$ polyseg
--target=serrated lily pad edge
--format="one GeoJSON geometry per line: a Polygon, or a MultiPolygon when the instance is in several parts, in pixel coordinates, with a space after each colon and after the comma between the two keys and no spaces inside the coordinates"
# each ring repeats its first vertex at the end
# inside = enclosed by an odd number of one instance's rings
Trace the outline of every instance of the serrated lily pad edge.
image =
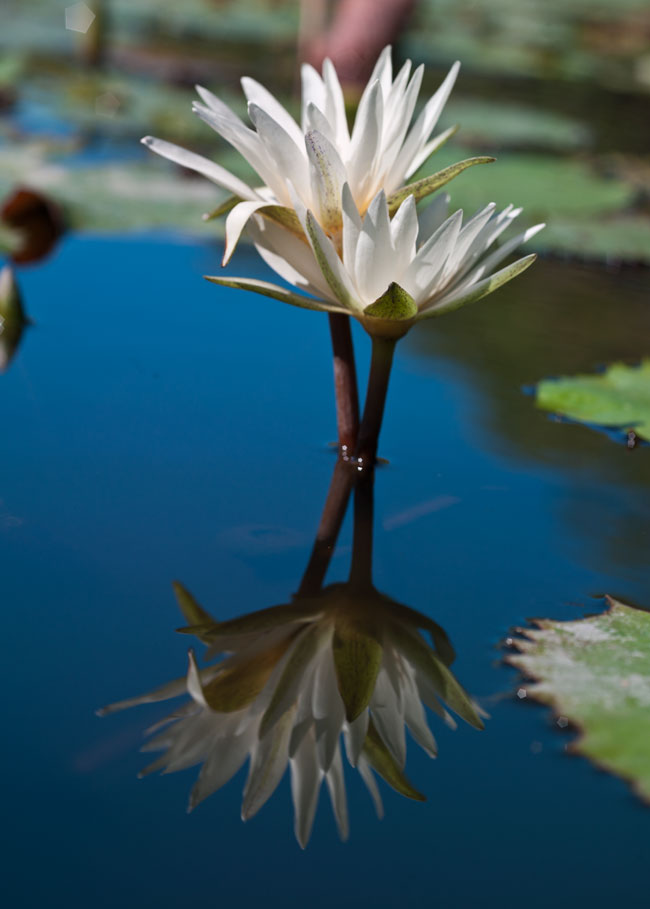
{"type": "MultiPolygon", "coordinates": [[[[600,759],[583,746],[588,732],[580,722],[563,712],[556,696],[546,690],[536,687],[545,680],[533,672],[526,664],[526,654],[536,642],[536,632],[554,628],[561,620],[530,618],[528,627],[517,627],[513,630],[517,636],[510,637],[507,644],[518,652],[504,656],[504,663],[518,670],[523,681],[532,681],[532,685],[526,687],[526,699],[530,698],[551,709],[554,718],[565,717],[568,721],[568,726],[562,732],[577,733],[577,737],[565,746],[567,753],[587,759],[592,766],[623,781],[630,789],[645,805],[650,806],[650,789],[644,788],[642,783],[619,769],[600,759]]],[[[584,620],[610,614],[620,605],[645,611],[639,607],[624,603],[606,594],[607,609],[598,614],[585,616],[584,620]]]]}

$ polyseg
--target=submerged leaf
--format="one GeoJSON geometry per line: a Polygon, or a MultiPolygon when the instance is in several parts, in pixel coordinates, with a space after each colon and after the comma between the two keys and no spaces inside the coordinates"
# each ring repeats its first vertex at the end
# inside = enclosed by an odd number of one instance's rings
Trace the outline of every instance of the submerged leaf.
{"type": "Polygon", "coordinates": [[[525,629],[523,638],[514,640],[520,654],[508,657],[508,662],[536,681],[526,688],[527,695],[552,706],[562,719],[579,727],[582,734],[571,747],[602,767],[628,780],[642,797],[650,799],[650,613],[608,598],[609,609],[603,614],[573,621],[538,620],[536,629],[525,629]]]}
{"type": "Polygon", "coordinates": [[[536,399],[539,407],[579,421],[630,430],[645,439],[650,441],[650,358],[636,366],[630,366],[620,363],[612,364],[604,373],[597,375],[581,375],[541,381],[537,387],[536,399]]]}

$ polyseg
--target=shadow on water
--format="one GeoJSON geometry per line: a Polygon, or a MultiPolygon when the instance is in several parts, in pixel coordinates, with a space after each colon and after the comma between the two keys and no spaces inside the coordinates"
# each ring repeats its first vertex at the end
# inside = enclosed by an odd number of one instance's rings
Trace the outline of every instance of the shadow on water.
{"type": "Polygon", "coordinates": [[[570,503],[564,503],[564,517],[571,531],[601,549],[601,557],[621,570],[646,564],[650,539],[650,509],[647,492],[650,487],[650,450],[645,446],[629,451],[621,434],[618,442],[582,424],[555,423],[552,416],[536,408],[530,388],[544,377],[591,372],[608,363],[620,360],[635,363],[650,352],[650,273],[644,269],[607,270],[543,260],[516,285],[506,286],[489,306],[474,306],[409,335],[406,342],[416,356],[424,358],[425,369],[438,369],[442,360],[447,370],[465,382],[471,395],[473,428],[491,449],[511,459],[523,460],[538,470],[559,470],[570,477],[576,491],[570,503]],[[599,487],[599,497],[593,497],[594,483],[599,487]]]}

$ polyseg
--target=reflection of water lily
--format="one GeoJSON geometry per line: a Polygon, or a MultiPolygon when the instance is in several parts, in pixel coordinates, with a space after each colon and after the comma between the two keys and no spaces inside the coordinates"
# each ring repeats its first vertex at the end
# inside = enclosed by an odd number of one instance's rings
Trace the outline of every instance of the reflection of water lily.
{"type": "Polygon", "coordinates": [[[376,195],[362,220],[349,188],[345,184],[342,195],[343,223],[340,249],[336,248],[314,217],[295,197],[295,207],[312,249],[275,224],[265,221],[250,227],[259,253],[284,279],[312,294],[312,298],[299,296],[275,284],[238,278],[209,278],[216,283],[252,290],[304,307],[346,313],[358,318],[371,334],[402,335],[413,321],[441,314],[487,295],[530,265],[536,256],[530,255],[496,271],[501,262],[544,226],[539,224],[515,236],[487,255],[489,249],[522,211],[510,205],[498,213],[491,203],[463,223],[462,210],[446,218],[448,197],[439,195],[418,223],[414,194],[406,195],[391,220],[391,211],[383,190],[376,195]]]}
{"type": "Polygon", "coordinates": [[[225,104],[204,88],[198,88],[202,103],[193,105],[196,113],[241,153],[265,184],[254,189],[212,161],[151,136],[142,140],[155,152],[205,176],[235,195],[222,210],[227,211],[225,265],[251,215],[261,209],[287,226],[296,227],[292,194],[298,197],[302,205],[311,211],[329,235],[340,231],[342,219],[340,197],[343,184],[347,182],[358,209],[363,213],[381,187],[389,194],[398,189],[445,140],[451,131],[429,139],[454,83],[459,65],[455,64],[434,96],[427,102],[411,127],[411,120],[422,80],[423,66],[418,67],[411,77],[411,61],[407,61],[393,80],[390,48],[383,50],[360,101],[352,131],[348,128],[343,95],[333,64],[325,60],[322,78],[309,64],[302,67],[302,116],[300,125],[268,91],[254,80],[246,77],[241,81],[248,103],[248,111],[254,130],[243,123],[225,104]]]}
{"type": "Polygon", "coordinates": [[[444,633],[434,621],[379,594],[371,588],[360,591],[348,584],[328,587],[320,595],[215,624],[181,587],[176,587],[181,606],[192,624],[187,630],[209,644],[208,656],[229,654],[219,662],[200,670],[191,651],[188,676],[143,696],[113,705],[104,712],[190,693],[192,700],[165,720],[165,726],[144,748],[166,752],[146,770],[169,772],[203,764],[190,798],[190,809],[228,781],[249,757],[249,772],[242,803],[242,819],[252,817],[272,794],[290,763],[296,837],[304,847],[309,837],[322,781],[326,781],[341,837],[347,837],[348,823],[340,737],[343,732],[347,757],[363,778],[381,816],[382,806],[372,769],[404,796],[423,800],[403,774],[406,755],[405,729],[428,754],[436,756],[436,744],[427,723],[423,703],[450,723],[454,723],[444,705],[479,729],[482,725],[475,706],[447,667],[454,654],[444,633]],[[419,629],[430,631],[436,647],[427,644],[419,629]]]}

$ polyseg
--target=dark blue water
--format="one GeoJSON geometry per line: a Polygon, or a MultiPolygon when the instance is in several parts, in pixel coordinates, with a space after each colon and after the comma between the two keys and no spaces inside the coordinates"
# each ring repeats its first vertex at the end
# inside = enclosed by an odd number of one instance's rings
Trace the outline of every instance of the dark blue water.
{"type": "MultiPolygon", "coordinates": [[[[218,250],[186,242],[70,238],[48,262],[20,273],[27,311],[34,320],[9,371],[0,378],[2,425],[0,532],[4,613],[4,748],[3,888],[9,907],[82,907],[215,905],[517,907],[647,905],[646,847],[650,814],[621,783],[564,751],[572,736],[558,731],[545,710],[516,700],[517,674],[503,666],[499,641],[531,615],[571,618],[601,608],[600,593],[650,603],[648,514],[649,448],[630,452],[586,428],[553,423],[520,388],[546,374],[592,368],[600,360],[642,355],[648,280],[541,263],[495,299],[415,330],[398,348],[380,451],[391,463],[377,474],[375,581],[380,589],[444,625],[458,650],[454,673],[492,716],[482,734],[462,724],[454,733],[432,718],[441,753],[433,763],[415,745],[408,750],[407,774],[428,797],[426,805],[410,802],[382,786],[387,816],[379,823],[357,773],[346,773],[352,836],[340,845],[324,791],[309,847],[302,853],[293,837],[288,780],[246,826],[239,819],[243,773],[189,816],[184,811],[195,771],[136,780],[148,756],[138,754],[144,728],[161,716],[161,707],[144,707],[100,720],[93,712],[103,704],[147,690],[185,672],[187,640],[172,633],[181,622],[170,581],[180,578],[220,620],[287,600],[298,587],[335,462],[328,444],[335,438],[327,318],[209,285],[199,276],[218,270],[218,250]]],[[[347,521],[328,579],[343,579],[347,574],[351,529],[347,521]]],[[[242,252],[230,271],[267,277],[257,261],[242,252]]],[[[365,376],[368,349],[359,332],[360,372],[365,376]]]]}

